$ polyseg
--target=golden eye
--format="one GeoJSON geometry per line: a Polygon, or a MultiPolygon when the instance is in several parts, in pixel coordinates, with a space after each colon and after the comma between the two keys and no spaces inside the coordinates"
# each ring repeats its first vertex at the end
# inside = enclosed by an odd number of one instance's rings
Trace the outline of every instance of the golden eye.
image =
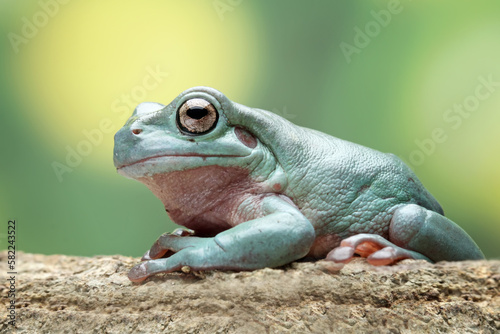
{"type": "Polygon", "coordinates": [[[215,107],[209,102],[200,98],[193,98],[183,103],[177,112],[177,125],[181,130],[190,134],[203,134],[209,132],[216,126],[218,119],[218,113],[215,107]]]}

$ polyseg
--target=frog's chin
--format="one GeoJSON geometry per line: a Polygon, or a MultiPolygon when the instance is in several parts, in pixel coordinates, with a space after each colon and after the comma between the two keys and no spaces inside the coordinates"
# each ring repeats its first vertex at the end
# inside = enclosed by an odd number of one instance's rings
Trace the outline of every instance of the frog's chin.
{"type": "Polygon", "coordinates": [[[198,154],[194,155],[169,155],[157,156],[143,159],[117,167],[117,172],[125,177],[135,179],[153,176],[151,175],[161,174],[197,168],[199,167],[216,165],[223,166],[232,166],[239,165],[237,160],[244,158],[244,156],[229,155],[207,155],[198,154]]]}

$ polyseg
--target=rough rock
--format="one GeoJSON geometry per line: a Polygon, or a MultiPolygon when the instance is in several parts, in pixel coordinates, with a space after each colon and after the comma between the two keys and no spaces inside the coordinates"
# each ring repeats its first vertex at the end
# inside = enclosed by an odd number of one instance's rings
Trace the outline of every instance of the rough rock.
{"type": "MultiPolygon", "coordinates": [[[[117,256],[76,257],[57,255],[48,256],[35,254],[18,253],[16,283],[16,327],[10,325],[7,310],[10,300],[6,297],[10,287],[6,277],[1,279],[1,316],[0,333],[257,333],[357,333],[361,332],[378,333],[500,333],[500,261],[477,261],[431,264],[424,261],[405,260],[396,265],[387,267],[372,267],[362,259],[356,259],[339,271],[332,263],[324,261],[295,263],[278,269],[264,269],[251,272],[222,272],[218,271],[162,274],[149,279],[140,284],[129,282],[126,273],[139,259],[117,256]]],[[[1,275],[7,274],[7,255],[5,251],[0,253],[1,275]]]]}

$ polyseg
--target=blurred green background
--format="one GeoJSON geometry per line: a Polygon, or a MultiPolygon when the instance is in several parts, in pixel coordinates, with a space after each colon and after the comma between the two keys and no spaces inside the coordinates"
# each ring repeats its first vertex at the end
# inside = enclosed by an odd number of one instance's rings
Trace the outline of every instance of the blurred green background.
{"type": "Polygon", "coordinates": [[[112,162],[113,136],[140,101],[153,101],[167,104],[183,90],[195,85],[208,85],[220,90],[236,102],[277,112],[299,125],[309,127],[386,152],[392,152],[409,162],[420,179],[441,203],[447,215],[469,232],[489,258],[500,258],[500,177],[500,107],[500,1],[459,2],[455,1],[240,1],[236,0],[204,1],[82,1],[76,0],[8,1],[0,1],[1,107],[0,212],[4,227],[0,234],[1,248],[6,248],[7,219],[17,220],[17,248],[23,251],[48,254],[59,253],[74,255],[116,254],[139,256],[164,232],[174,229],[158,199],[141,183],[118,176],[112,162]],[[72,149],[83,152],[80,157],[66,158],[72,149]],[[486,88],[484,80],[494,82],[486,88]],[[458,110],[464,103],[468,109],[458,110]]]}

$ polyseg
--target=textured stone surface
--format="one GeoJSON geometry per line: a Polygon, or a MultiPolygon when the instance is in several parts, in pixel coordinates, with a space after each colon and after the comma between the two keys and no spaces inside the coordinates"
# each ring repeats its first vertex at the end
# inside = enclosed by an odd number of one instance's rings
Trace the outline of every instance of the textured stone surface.
{"type": "MultiPolygon", "coordinates": [[[[362,332],[385,333],[498,333],[500,329],[500,261],[490,261],[430,264],[423,261],[404,261],[396,266],[374,268],[358,258],[339,271],[334,271],[330,263],[322,261],[314,263],[297,263],[278,269],[265,269],[252,272],[234,272],[176,273],[156,276],[139,285],[129,282],[125,273],[139,260],[123,256],[73,257],[56,255],[50,256],[19,253],[18,258],[17,295],[17,330],[8,325],[6,316],[7,294],[5,271],[1,273],[1,313],[0,332],[35,333],[146,333],[154,332],[177,333],[249,333],[314,332],[355,333],[362,332]]],[[[1,267],[6,267],[6,252],[0,252],[1,267]]]]}

